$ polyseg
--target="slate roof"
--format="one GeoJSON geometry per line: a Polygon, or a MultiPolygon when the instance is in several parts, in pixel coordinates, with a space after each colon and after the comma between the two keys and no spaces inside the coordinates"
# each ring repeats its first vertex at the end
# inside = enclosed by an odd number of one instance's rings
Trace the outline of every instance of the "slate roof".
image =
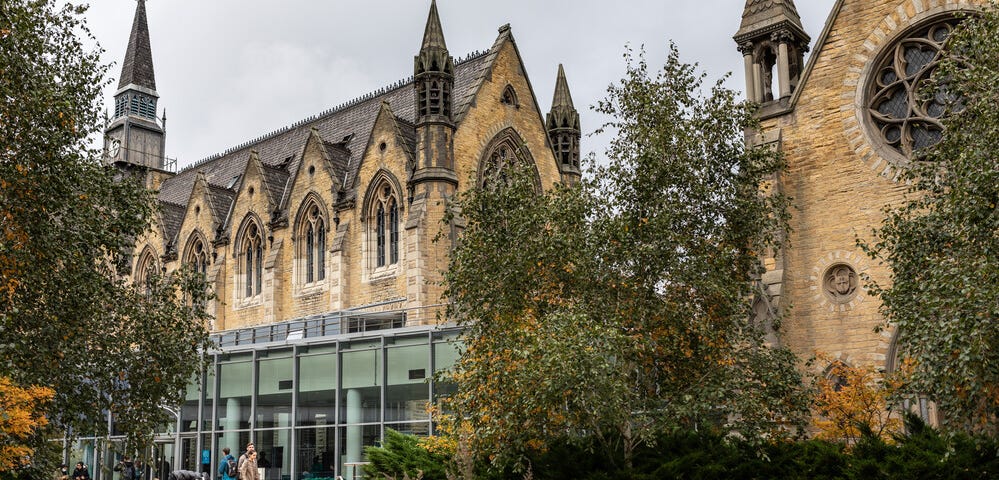
{"type": "MultiPolygon", "coordinates": [[[[333,164],[334,175],[342,182],[348,198],[355,193],[355,180],[378,113],[383,102],[389,103],[400,127],[400,132],[410,151],[414,151],[417,135],[415,129],[415,104],[413,78],[410,78],[336,107],[197,162],[162,183],[158,195],[160,203],[172,206],[188,204],[197,174],[202,172],[219,202],[213,201],[215,212],[224,224],[229,224],[226,218],[252,151],[256,151],[264,168],[266,184],[272,197],[283,204],[288,198],[287,189],[291,172],[297,171],[303,150],[313,128],[323,140],[333,164]],[[226,212],[221,212],[224,203],[226,212]]],[[[476,92],[489,72],[503,41],[510,36],[508,29],[502,33],[490,51],[475,53],[456,63],[453,90],[455,120],[458,124],[467,112],[476,92]]]]}
{"type": "Polygon", "coordinates": [[[186,206],[182,205],[161,202],[161,218],[162,224],[161,226],[165,241],[168,247],[179,232],[186,210],[186,206]]]}
{"type": "Polygon", "coordinates": [[[145,0],[138,0],[126,53],[123,63],[118,88],[121,89],[131,84],[137,85],[155,91],[155,79],[145,7],[145,0]]]}

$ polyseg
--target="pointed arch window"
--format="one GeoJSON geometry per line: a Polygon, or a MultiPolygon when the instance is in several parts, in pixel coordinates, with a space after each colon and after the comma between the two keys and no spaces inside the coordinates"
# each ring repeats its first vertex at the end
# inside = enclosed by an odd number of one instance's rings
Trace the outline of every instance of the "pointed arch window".
{"type": "Polygon", "coordinates": [[[185,261],[193,270],[203,276],[207,276],[208,258],[208,252],[204,238],[199,234],[195,234],[192,238],[185,261]]]}
{"type": "Polygon", "coordinates": [[[318,202],[313,199],[307,202],[303,208],[298,229],[299,260],[300,282],[305,285],[317,283],[325,280],[326,268],[326,248],[327,240],[326,236],[327,230],[325,213],[318,202]]]}
{"type": "Polygon", "coordinates": [[[528,165],[533,167],[533,178],[536,190],[541,191],[540,177],[533,159],[523,140],[516,131],[508,128],[496,136],[485,150],[479,165],[479,174],[480,186],[489,187],[507,185],[511,180],[509,176],[512,169],[528,165]]]}
{"type": "Polygon", "coordinates": [[[152,292],[152,287],[153,277],[157,271],[157,267],[156,256],[151,249],[147,247],[142,253],[137,261],[134,273],[134,284],[139,290],[144,292],[148,297],[152,292]]]}
{"type": "Polygon", "coordinates": [[[372,265],[375,270],[390,267],[399,263],[400,216],[399,195],[388,180],[382,179],[371,193],[374,197],[370,204],[369,218],[371,225],[371,247],[373,251],[372,260],[372,265]]]}
{"type": "Polygon", "coordinates": [[[243,298],[251,298],[260,294],[262,290],[262,278],[263,252],[262,229],[254,219],[250,219],[244,228],[239,244],[239,265],[241,284],[238,291],[242,293],[243,298]]]}

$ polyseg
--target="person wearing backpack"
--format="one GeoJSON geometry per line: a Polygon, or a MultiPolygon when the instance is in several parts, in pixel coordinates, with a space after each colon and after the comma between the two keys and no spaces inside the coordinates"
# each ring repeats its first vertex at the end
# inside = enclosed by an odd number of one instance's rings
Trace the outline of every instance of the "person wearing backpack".
{"type": "Polygon", "coordinates": [[[121,472],[120,477],[121,480],[134,480],[137,476],[136,470],[133,463],[128,455],[125,455],[119,463],[115,466],[113,470],[116,471],[121,472]]]}
{"type": "Polygon", "coordinates": [[[218,472],[222,480],[236,480],[238,477],[238,473],[237,462],[234,456],[229,452],[231,452],[230,448],[226,447],[223,450],[224,455],[220,462],[218,472]]]}

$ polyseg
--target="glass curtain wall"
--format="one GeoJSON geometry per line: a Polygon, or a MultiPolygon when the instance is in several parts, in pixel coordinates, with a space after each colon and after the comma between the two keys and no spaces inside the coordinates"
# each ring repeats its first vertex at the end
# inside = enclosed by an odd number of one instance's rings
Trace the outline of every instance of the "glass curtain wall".
{"type": "MultiPolygon", "coordinates": [[[[244,452],[246,444],[254,441],[265,480],[352,478],[364,461],[363,448],[379,444],[387,428],[418,435],[432,434],[433,426],[428,406],[433,396],[453,392],[453,386],[434,383],[434,373],[449,368],[457,358],[456,329],[442,332],[430,328],[400,332],[387,331],[308,344],[258,344],[247,350],[218,352],[201,385],[191,384],[181,410],[181,432],[168,425],[158,432],[154,458],[156,473],[170,472],[175,459],[181,467],[209,473],[215,479],[224,446],[237,456],[244,452]],[[174,452],[175,439],[180,436],[180,451],[174,452]]],[[[76,448],[75,456],[94,458],[93,447],[76,448]]]]}

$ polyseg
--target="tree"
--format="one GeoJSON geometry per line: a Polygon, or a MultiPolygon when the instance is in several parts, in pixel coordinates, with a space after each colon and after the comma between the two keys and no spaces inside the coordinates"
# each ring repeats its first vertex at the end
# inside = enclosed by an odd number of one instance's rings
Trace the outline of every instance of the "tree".
{"type": "Polygon", "coordinates": [[[0,471],[14,470],[25,466],[34,453],[29,441],[47,426],[47,420],[41,412],[54,393],[51,389],[40,387],[23,388],[16,385],[8,378],[0,376],[0,471]]]}
{"type": "Polygon", "coordinates": [[[620,460],[626,468],[636,448],[662,430],[707,429],[741,433],[752,440],[793,434],[804,422],[807,401],[794,355],[786,349],[764,345],[762,328],[751,320],[750,304],[755,279],[762,272],[761,253],[777,248],[786,230],[786,199],[778,193],[763,196],[759,187],[783,167],[780,156],[766,147],[747,148],[742,132],[756,127],[751,106],[737,103],[733,92],[716,83],[707,95],[700,95],[703,78],[672,49],[662,71],[652,77],[643,56],[624,55],[628,63],[626,76],[596,109],[615,118],[606,126],[618,132],[608,152],[610,165],[592,165],[592,175],[578,187],[536,192],[530,167],[506,173],[507,182],[472,190],[456,203],[466,225],[445,277],[449,317],[465,326],[465,349],[451,376],[459,388],[447,403],[468,425],[470,449],[496,466],[525,467],[526,453],[545,449],[551,442],[588,436],[625,455],[620,460]]]}
{"type": "Polygon", "coordinates": [[[81,17],[85,8],[51,0],[6,0],[0,10],[0,271],[0,373],[20,385],[40,385],[56,393],[43,411],[52,424],[73,434],[106,434],[108,413],[133,442],[144,438],[168,417],[161,404],[178,404],[187,381],[200,371],[199,353],[209,344],[203,309],[204,284],[196,275],[185,273],[164,277],[153,275],[148,291],[129,287],[129,255],[136,239],[149,229],[155,206],[154,198],[138,181],[98,162],[89,139],[100,130],[100,96],[107,67],[99,64],[99,50],[87,50],[76,34],[90,35],[81,17]]]}
{"type": "MultiPolygon", "coordinates": [[[[902,422],[899,413],[894,411],[894,396],[899,386],[899,379],[895,376],[886,377],[871,366],[851,366],[839,361],[832,361],[827,372],[828,378],[819,382],[813,424],[820,430],[815,438],[832,441],[846,441],[849,446],[859,441],[865,432],[889,442],[901,432],[902,422]]],[[[819,357],[828,361],[823,355],[819,357]]]]}
{"type": "Polygon", "coordinates": [[[940,405],[946,426],[973,432],[999,433],[999,251],[999,149],[999,95],[994,86],[999,75],[999,14],[994,4],[981,13],[967,18],[948,40],[951,55],[944,59],[927,91],[950,101],[950,116],[944,120],[944,135],[938,144],[921,152],[903,175],[910,186],[905,203],[887,210],[884,224],[874,232],[876,241],[862,244],[872,257],[891,267],[890,282],[873,283],[873,293],[880,297],[886,325],[899,330],[899,355],[914,364],[907,391],[926,395],[940,405]]]}

